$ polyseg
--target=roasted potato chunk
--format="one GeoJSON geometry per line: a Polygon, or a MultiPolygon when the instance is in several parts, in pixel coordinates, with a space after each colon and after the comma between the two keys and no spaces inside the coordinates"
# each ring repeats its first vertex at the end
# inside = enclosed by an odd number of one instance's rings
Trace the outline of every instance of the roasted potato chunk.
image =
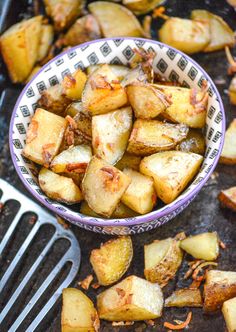
{"type": "Polygon", "coordinates": [[[198,153],[196,154],[204,155],[205,151],[205,146],[206,146],[205,142],[205,138],[203,134],[200,130],[194,129],[191,128],[188,132],[187,137],[182,140],[176,147],[176,150],[187,152],[198,153]]]}
{"type": "Polygon", "coordinates": [[[139,166],[141,161],[141,157],[134,155],[130,154],[127,152],[125,152],[121,159],[115,165],[115,167],[123,171],[124,168],[131,168],[137,171],[139,171],[139,166]]]}
{"type": "Polygon", "coordinates": [[[203,157],[197,154],[190,153],[186,153],[181,151],[168,151],[164,152],[160,152],[144,158],[143,159],[140,164],[140,172],[146,175],[152,176],[154,180],[155,187],[157,195],[161,200],[167,204],[171,203],[185,188],[190,181],[191,181],[198,171],[202,163],[203,157]]]}
{"type": "Polygon", "coordinates": [[[123,0],[123,5],[124,5],[133,12],[137,15],[138,15],[144,14],[152,10],[157,6],[163,2],[163,0],[123,0]]]}
{"type": "MultiPolygon", "coordinates": [[[[116,208],[111,216],[112,219],[128,218],[133,218],[131,217],[137,216],[137,213],[124,204],[120,202],[119,202],[116,208]]],[[[91,216],[96,218],[100,218],[101,216],[94,212],[89,206],[86,201],[83,201],[81,204],[80,212],[85,215],[91,216]]]]}
{"type": "Polygon", "coordinates": [[[139,83],[135,83],[130,85],[126,88],[129,101],[134,111],[136,118],[149,119],[154,118],[166,109],[169,105],[166,95],[161,91],[153,86],[148,84],[139,83]]]}
{"type": "Polygon", "coordinates": [[[127,103],[127,96],[125,90],[121,85],[117,77],[106,63],[100,67],[90,75],[88,80],[85,86],[82,97],[83,108],[93,115],[103,114],[121,107],[127,103]]]}
{"type": "Polygon", "coordinates": [[[26,84],[32,80],[30,79],[34,79],[33,78],[39,71],[42,67],[38,65],[36,65],[33,69],[30,74],[25,81],[26,84]]]}
{"type": "Polygon", "coordinates": [[[183,251],[180,249],[178,240],[174,238],[168,238],[163,240],[155,240],[150,244],[144,246],[144,259],[145,267],[144,272],[145,278],[151,282],[157,282],[163,288],[169,281],[169,280],[173,279],[182,262],[183,255],[183,251]]]}
{"type": "Polygon", "coordinates": [[[124,280],[101,293],[97,297],[97,303],[99,318],[111,321],[131,321],[153,319],[161,316],[163,304],[163,294],[158,284],[153,284],[145,280],[135,276],[129,276],[124,280]]]}
{"type": "Polygon", "coordinates": [[[196,289],[187,288],[183,289],[179,289],[173,292],[165,301],[165,307],[202,307],[203,303],[201,293],[199,289],[196,289]]]}
{"type": "Polygon", "coordinates": [[[115,209],[122,196],[124,192],[130,184],[131,180],[128,176],[124,174],[119,170],[106,162],[96,157],[93,157],[90,162],[87,168],[82,184],[82,189],[84,196],[90,207],[92,209],[97,213],[101,215],[106,217],[110,217],[115,209]]]}
{"type": "Polygon", "coordinates": [[[44,59],[48,53],[50,47],[53,41],[54,35],[54,33],[53,26],[49,24],[43,24],[41,27],[41,31],[39,44],[38,55],[37,61],[40,61],[44,59]]]}
{"type": "Polygon", "coordinates": [[[198,91],[198,93],[195,89],[191,89],[175,86],[170,86],[156,85],[157,87],[162,88],[163,92],[168,96],[171,96],[170,99],[172,103],[169,107],[166,108],[162,115],[171,121],[185,124],[190,127],[195,128],[204,128],[206,121],[207,108],[208,100],[208,95],[206,92],[198,91]]]}
{"type": "Polygon", "coordinates": [[[178,143],[186,137],[188,132],[188,126],[181,124],[172,124],[165,122],[161,122],[157,120],[151,120],[137,119],[134,124],[132,132],[130,137],[128,146],[127,151],[136,155],[146,156],[157,152],[162,151],[173,149],[176,145],[178,143]]]}
{"type": "Polygon", "coordinates": [[[45,194],[50,198],[68,204],[72,204],[80,202],[83,198],[82,194],[78,186],[74,183],[72,179],[57,174],[45,168],[42,168],[39,173],[38,179],[40,187],[45,194]]]}
{"type": "Polygon", "coordinates": [[[84,145],[81,145],[77,146],[72,146],[66,150],[62,151],[61,153],[56,156],[55,156],[50,165],[50,167],[54,173],[68,173],[72,172],[79,173],[85,173],[86,169],[87,166],[92,157],[92,151],[90,146],[84,145]]]}
{"type": "MultiPolygon", "coordinates": [[[[131,70],[129,67],[122,65],[113,65],[109,64],[109,66],[110,68],[117,77],[119,81],[121,81],[123,80],[125,76],[129,74],[131,70]]],[[[88,67],[87,68],[87,74],[89,75],[91,74],[98,69],[101,65],[102,64],[97,64],[99,65],[92,65],[88,67]]]]}
{"type": "Polygon", "coordinates": [[[115,164],[123,155],[126,149],[132,126],[132,111],[131,107],[126,107],[110,112],[106,114],[97,115],[92,117],[92,144],[94,153],[99,157],[111,164],[115,164]]]}
{"type": "Polygon", "coordinates": [[[59,116],[51,113],[43,109],[38,108],[35,113],[31,120],[27,133],[26,140],[26,144],[23,151],[23,155],[27,158],[39,164],[48,166],[57,153],[61,144],[66,127],[66,120],[59,116]]]}
{"type": "Polygon", "coordinates": [[[63,88],[61,84],[57,84],[55,85],[50,87],[42,92],[41,96],[38,102],[39,107],[40,107],[44,108],[53,113],[60,115],[64,115],[65,110],[67,106],[71,103],[71,100],[67,98],[63,94],[63,88]]]}
{"type": "Polygon", "coordinates": [[[112,284],[118,281],[125,273],[128,269],[132,260],[133,254],[132,239],[128,236],[123,236],[115,239],[112,239],[102,244],[100,248],[92,250],[90,257],[90,262],[97,277],[98,281],[100,285],[107,286],[112,284]]]}
{"type": "Polygon", "coordinates": [[[124,87],[133,86],[133,85],[142,83],[145,84],[149,82],[148,74],[143,70],[142,64],[138,64],[137,66],[129,70],[129,71],[124,77],[121,82],[121,85],[124,87]]]}
{"type": "Polygon", "coordinates": [[[221,308],[224,302],[236,296],[236,272],[215,270],[211,270],[206,272],[206,281],[204,285],[204,312],[213,312],[221,308]]]}
{"type": "Polygon", "coordinates": [[[157,201],[156,192],[155,192],[153,179],[129,168],[125,168],[122,172],[131,178],[131,182],[129,186],[125,192],[122,196],[121,201],[133,210],[141,214],[145,214],[150,212],[153,208],[157,201]]]}
{"type": "Polygon", "coordinates": [[[20,82],[24,82],[30,74],[38,58],[38,53],[40,40],[42,21],[42,16],[37,16],[30,19],[15,24],[8,29],[0,38],[0,43],[1,53],[3,57],[5,63],[6,63],[11,80],[15,83],[20,82]]]}
{"type": "Polygon", "coordinates": [[[93,40],[101,38],[101,35],[100,28],[97,21],[94,17],[93,15],[89,14],[77,19],[76,21],[65,34],[62,39],[62,41],[63,45],[68,46],[74,46],[93,40]]]}
{"type": "Polygon", "coordinates": [[[236,187],[232,187],[221,191],[218,197],[223,207],[226,207],[236,212],[236,187]]]}
{"type": "Polygon", "coordinates": [[[98,331],[100,324],[97,312],[92,302],[83,292],[78,289],[74,288],[65,288],[62,293],[62,307],[61,320],[62,332],[87,332],[98,331]]]}
{"type": "Polygon", "coordinates": [[[229,332],[235,332],[236,330],[236,297],[233,298],[228,300],[223,303],[222,311],[226,324],[228,331],[229,332]]]}
{"type": "Polygon", "coordinates": [[[197,259],[201,259],[209,261],[216,260],[219,254],[219,241],[218,236],[216,232],[205,232],[207,233],[203,233],[196,235],[187,237],[181,241],[180,246],[182,249],[192,256],[197,259]]]}
{"type": "Polygon", "coordinates": [[[95,1],[88,5],[90,12],[95,16],[98,21],[101,28],[102,33],[104,37],[118,37],[116,36],[125,37],[140,37],[144,36],[142,28],[139,22],[135,16],[125,7],[119,4],[103,1],[95,1]],[[114,22],[119,22],[119,24],[114,24],[114,22]]]}
{"type": "Polygon", "coordinates": [[[223,149],[221,154],[220,161],[223,164],[236,164],[236,146],[234,143],[236,140],[236,117],[230,124],[225,134],[225,139],[223,149]]]}
{"type": "Polygon", "coordinates": [[[87,80],[87,76],[82,70],[78,69],[71,75],[66,75],[63,80],[62,82],[63,94],[64,95],[68,98],[72,100],[80,100],[81,98],[84,87],[87,80]]]}
{"type": "Polygon", "coordinates": [[[191,54],[202,51],[209,44],[210,40],[210,36],[209,25],[204,21],[197,21],[175,17],[170,17],[163,25],[159,31],[159,35],[160,41],[178,49],[188,54],[191,54]]]}

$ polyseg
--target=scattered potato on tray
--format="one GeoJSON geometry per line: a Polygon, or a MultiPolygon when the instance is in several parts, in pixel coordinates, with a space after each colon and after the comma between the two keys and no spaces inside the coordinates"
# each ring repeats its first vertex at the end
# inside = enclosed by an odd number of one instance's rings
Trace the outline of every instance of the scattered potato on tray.
{"type": "Polygon", "coordinates": [[[50,198],[60,202],[68,204],[72,204],[79,203],[83,198],[80,188],[76,185],[72,179],[55,173],[51,171],[46,168],[42,168],[39,173],[38,179],[41,190],[50,198]]]}
{"type": "Polygon", "coordinates": [[[236,76],[234,77],[233,77],[230,83],[229,89],[228,92],[230,100],[230,102],[232,105],[236,105],[236,76]]]}
{"type": "Polygon", "coordinates": [[[216,260],[219,254],[219,241],[218,236],[216,232],[205,232],[207,233],[202,233],[200,234],[187,237],[180,242],[180,247],[189,254],[193,256],[194,258],[198,259],[202,259],[208,261],[216,260]]]}
{"type": "Polygon", "coordinates": [[[39,45],[37,61],[40,61],[44,59],[48,53],[50,47],[53,41],[54,35],[53,26],[49,24],[43,24],[41,27],[41,31],[39,45]]]}
{"type": "Polygon", "coordinates": [[[103,36],[107,38],[112,37],[143,37],[144,33],[140,24],[138,20],[129,9],[119,4],[109,2],[105,1],[94,1],[88,5],[90,12],[95,16],[98,21],[100,25],[103,36]],[[118,22],[118,24],[114,24],[114,22],[118,22]]]}
{"type": "Polygon", "coordinates": [[[223,149],[220,158],[220,162],[223,164],[236,164],[236,144],[233,142],[236,142],[236,117],[230,124],[225,134],[225,139],[223,149]]]}
{"type": "Polygon", "coordinates": [[[152,178],[148,176],[142,174],[130,168],[125,168],[122,173],[126,174],[131,179],[131,183],[122,196],[121,201],[130,208],[140,214],[145,214],[150,212],[153,208],[156,203],[157,199],[156,193],[154,187],[154,183],[152,178]]]}
{"type": "Polygon", "coordinates": [[[205,142],[205,138],[201,130],[191,128],[190,129],[188,132],[187,137],[182,140],[176,147],[176,150],[187,152],[198,153],[196,154],[204,155],[205,151],[206,144],[205,142]]]}
{"type": "Polygon", "coordinates": [[[72,75],[66,75],[63,80],[62,83],[63,95],[72,100],[80,100],[81,98],[84,87],[87,80],[87,76],[81,69],[77,69],[72,75]]]}
{"type": "MultiPolygon", "coordinates": [[[[149,244],[144,246],[144,259],[145,267],[144,272],[145,278],[151,282],[157,282],[163,288],[169,281],[169,280],[173,279],[176,273],[182,262],[183,256],[183,252],[179,245],[179,241],[177,237],[175,238],[169,238],[162,240],[156,240],[149,244]]],[[[180,235],[184,238],[184,233],[180,235]]]]}
{"type": "Polygon", "coordinates": [[[41,93],[41,96],[38,102],[39,107],[45,108],[47,110],[53,113],[60,115],[64,115],[64,112],[66,108],[71,102],[71,100],[67,98],[63,94],[63,88],[61,84],[57,84],[55,85],[50,87],[45,90],[41,93]]]}
{"type": "Polygon", "coordinates": [[[0,39],[0,43],[1,53],[5,62],[7,66],[10,77],[13,83],[24,82],[30,74],[38,58],[39,45],[40,41],[42,22],[42,16],[36,16],[32,18],[18,23],[13,25],[1,35],[0,39]]]}
{"type": "Polygon", "coordinates": [[[185,289],[179,289],[173,292],[165,301],[165,307],[202,307],[203,303],[201,293],[199,289],[183,288],[185,289]]]}
{"type": "Polygon", "coordinates": [[[111,321],[130,321],[154,319],[160,317],[162,313],[163,301],[163,295],[159,285],[158,284],[154,284],[133,275],[128,277],[119,283],[104,291],[97,296],[97,305],[99,318],[111,321]]]}
{"type": "Polygon", "coordinates": [[[211,270],[206,272],[206,281],[204,285],[204,312],[213,312],[221,308],[224,302],[236,296],[236,272],[226,271],[215,270],[211,270]]]}
{"type": "Polygon", "coordinates": [[[137,119],[134,123],[127,150],[129,153],[137,155],[144,156],[150,155],[157,152],[162,151],[174,149],[177,144],[186,138],[188,131],[188,127],[183,124],[171,124],[166,122],[162,122],[157,120],[151,120],[137,119]]]}
{"type": "Polygon", "coordinates": [[[110,217],[114,211],[122,196],[125,191],[128,187],[131,182],[130,178],[119,170],[113,166],[102,160],[94,156],[91,160],[87,168],[82,184],[82,190],[85,198],[89,205],[91,209],[95,211],[96,213],[106,217],[110,217]]]}
{"type": "Polygon", "coordinates": [[[122,236],[117,238],[110,240],[101,245],[99,249],[92,250],[90,257],[90,262],[97,277],[99,285],[107,286],[112,284],[118,281],[125,273],[128,269],[132,260],[133,254],[132,240],[130,236],[122,236]]]}
{"type": "Polygon", "coordinates": [[[123,0],[122,3],[129,9],[137,15],[145,14],[146,13],[152,10],[157,6],[163,2],[163,0],[123,0]]]}
{"type": "Polygon", "coordinates": [[[190,181],[191,181],[198,171],[202,163],[203,157],[197,154],[183,152],[181,151],[167,151],[163,152],[160,152],[144,158],[143,159],[140,164],[140,172],[146,175],[153,177],[156,191],[157,195],[161,200],[167,204],[172,202],[185,188],[190,181]]]}
{"type": "Polygon", "coordinates": [[[123,171],[123,169],[128,167],[133,169],[137,171],[139,171],[139,166],[141,161],[141,157],[139,156],[133,155],[127,152],[125,152],[121,159],[115,164],[115,167],[123,171]]]}
{"type": "Polygon", "coordinates": [[[37,163],[37,164],[49,166],[50,163],[55,156],[58,152],[60,147],[66,127],[66,121],[64,118],[49,112],[43,109],[38,108],[32,118],[27,132],[26,140],[26,144],[23,151],[23,155],[27,158],[37,163]]]}
{"type": "Polygon", "coordinates": [[[126,149],[132,126],[132,111],[131,107],[126,107],[105,114],[97,115],[92,117],[92,144],[94,153],[99,157],[111,164],[115,164],[123,155],[126,149]]]}
{"type": "Polygon", "coordinates": [[[235,332],[236,330],[236,297],[233,298],[228,300],[223,303],[222,311],[226,324],[228,331],[229,332],[235,332]]]}
{"type": "Polygon", "coordinates": [[[218,197],[220,202],[223,207],[226,207],[236,212],[236,186],[221,191],[218,197]]]}
{"type": "Polygon", "coordinates": [[[117,77],[107,64],[103,64],[105,65],[100,66],[97,70],[90,75],[85,86],[82,97],[82,101],[84,109],[91,113],[92,115],[96,115],[106,113],[110,111],[115,110],[123,106],[127,103],[127,96],[125,90],[121,85],[117,77]]]}
{"type": "Polygon", "coordinates": [[[62,293],[62,305],[61,322],[62,332],[98,332],[100,324],[97,312],[94,306],[92,301],[80,290],[75,288],[65,288],[62,293]]]}

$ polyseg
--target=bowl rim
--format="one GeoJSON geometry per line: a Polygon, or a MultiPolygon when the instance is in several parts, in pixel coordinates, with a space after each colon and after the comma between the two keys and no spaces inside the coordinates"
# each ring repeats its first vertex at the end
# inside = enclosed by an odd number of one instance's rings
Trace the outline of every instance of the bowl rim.
{"type": "Polygon", "coordinates": [[[224,142],[226,123],[225,113],[223,103],[219,92],[212,79],[198,63],[186,54],[173,47],[158,41],[144,38],[130,37],[112,37],[110,38],[103,38],[90,41],[73,47],[57,55],[43,66],[39,71],[26,85],[21,92],[17,100],[13,110],[10,122],[9,135],[9,143],[11,158],[15,169],[19,177],[26,188],[33,196],[38,201],[51,211],[67,220],[73,220],[73,224],[80,223],[91,225],[95,227],[98,226],[106,227],[133,226],[153,221],[170,214],[182,206],[193,200],[197,194],[207,181],[216,167],[222,151],[224,142]],[[97,218],[80,214],[76,215],[72,215],[68,212],[60,211],[55,207],[51,205],[42,198],[39,195],[25,180],[18,167],[14,153],[14,150],[12,138],[15,115],[22,97],[30,86],[32,81],[48,66],[64,55],[74,51],[75,50],[100,42],[104,42],[118,39],[121,40],[128,40],[146,42],[168,48],[183,56],[201,71],[213,87],[219,103],[219,108],[222,114],[222,124],[221,128],[222,134],[217,156],[216,156],[209,172],[204,176],[203,180],[198,183],[195,188],[188,193],[184,198],[175,203],[171,206],[162,211],[154,210],[147,214],[136,216],[132,218],[112,219],[97,218]]]}

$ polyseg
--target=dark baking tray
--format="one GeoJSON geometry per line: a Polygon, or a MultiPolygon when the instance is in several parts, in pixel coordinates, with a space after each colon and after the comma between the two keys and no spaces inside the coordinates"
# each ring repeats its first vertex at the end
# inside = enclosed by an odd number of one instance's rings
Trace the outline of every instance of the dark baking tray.
{"type": "MultiPolygon", "coordinates": [[[[161,239],[172,236],[178,232],[184,231],[188,234],[194,234],[205,231],[217,231],[221,239],[225,242],[227,249],[220,253],[218,269],[236,271],[236,213],[220,208],[217,196],[220,190],[236,184],[236,167],[219,165],[211,178],[201,191],[195,200],[182,213],[167,224],[153,231],[132,237],[134,248],[134,258],[131,266],[126,275],[133,274],[143,277],[143,245],[157,239],[161,239]]],[[[0,177],[8,181],[27,195],[29,195],[21,183],[13,167],[10,156],[8,141],[8,130],[11,113],[22,86],[11,84],[3,64],[1,62],[0,70],[0,177]]],[[[227,64],[224,51],[207,54],[199,54],[192,56],[209,74],[214,80],[221,94],[225,108],[227,120],[227,125],[236,115],[236,107],[229,104],[228,97],[226,91],[231,80],[227,75],[227,64]]],[[[192,9],[200,8],[209,10],[222,16],[235,31],[236,25],[236,14],[233,8],[228,5],[225,0],[212,1],[208,0],[168,0],[165,4],[168,14],[175,16],[188,17],[192,9]]],[[[72,229],[76,235],[80,243],[82,251],[82,261],[80,273],[72,286],[77,286],[77,282],[92,272],[89,262],[89,255],[91,250],[110,238],[110,237],[86,231],[71,225],[72,229]]],[[[167,331],[163,326],[163,321],[173,321],[174,318],[184,320],[188,309],[169,308],[164,310],[163,318],[157,320],[154,327],[147,326],[144,322],[137,322],[133,326],[116,328],[112,327],[110,323],[102,322],[101,331],[133,331],[137,332],[148,331],[167,331]]],[[[20,0],[0,0],[0,13],[3,18],[3,6],[6,10],[5,19],[1,21],[1,32],[24,17],[32,15],[33,11],[32,1],[20,0]]],[[[221,312],[211,316],[202,314],[202,309],[193,309],[193,317],[188,331],[194,332],[225,331],[225,325],[221,312]]],[[[60,332],[60,303],[57,308],[49,314],[39,331],[50,332],[60,332]]],[[[169,295],[176,287],[188,286],[183,281],[183,275],[187,268],[185,261],[176,277],[164,290],[165,296],[169,295]]],[[[156,40],[156,33],[159,22],[154,22],[152,28],[152,36],[156,40]]],[[[102,289],[96,291],[92,289],[87,292],[93,300],[102,289]]],[[[24,232],[19,229],[19,237],[24,236],[24,232]]],[[[30,315],[26,321],[25,326],[30,322],[30,315]]]]}

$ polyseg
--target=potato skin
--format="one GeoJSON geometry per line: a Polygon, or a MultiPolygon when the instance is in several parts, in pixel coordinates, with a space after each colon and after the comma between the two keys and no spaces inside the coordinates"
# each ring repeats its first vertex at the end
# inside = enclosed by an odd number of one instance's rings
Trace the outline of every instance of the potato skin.
{"type": "Polygon", "coordinates": [[[221,191],[218,197],[218,198],[220,202],[223,207],[226,207],[236,212],[236,187],[231,187],[231,188],[221,191]]]}

